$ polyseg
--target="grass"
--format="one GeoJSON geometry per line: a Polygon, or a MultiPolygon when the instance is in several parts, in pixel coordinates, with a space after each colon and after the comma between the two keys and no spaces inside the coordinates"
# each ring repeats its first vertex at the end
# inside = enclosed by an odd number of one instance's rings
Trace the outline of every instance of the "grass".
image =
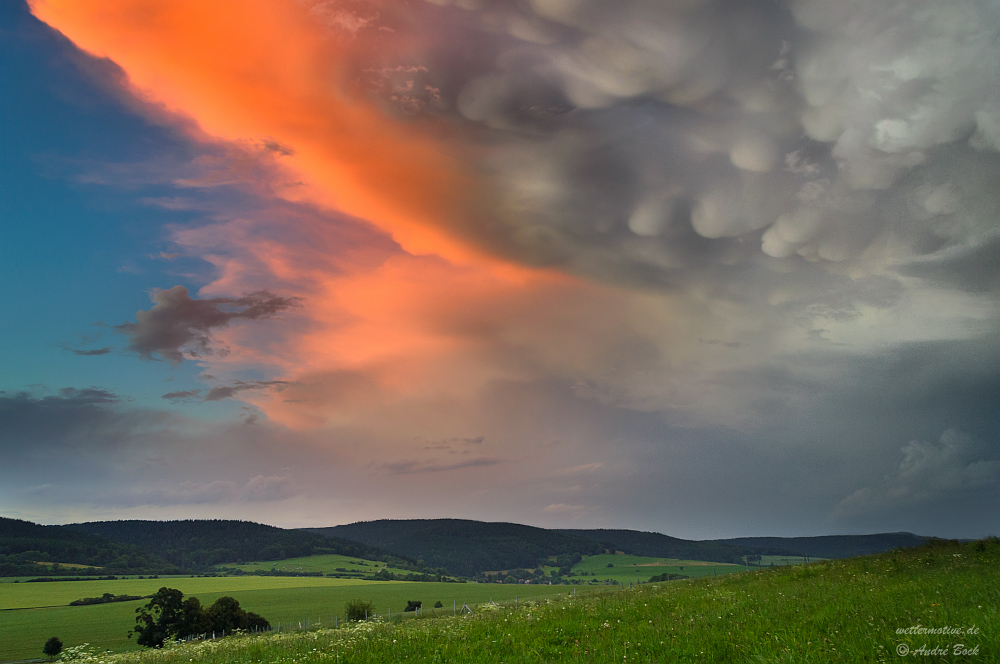
{"type": "Polygon", "coordinates": [[[355,599],[372,600],[378,613],[401,613],[408,600],[424,601],[425,615],[432,615],[433,602],[440,601],[447,606],[437,614],[450,613],[454,602],[459,606],[487,602],[571,592],[566,586],[530,586],[440,583],[382,582],[316,577],[211,577],[164,579],[35,583],[6,585],[0,597],[0,628],[0,661],[39,657],[45,640],[57,635],[67,647],[89,642],[100,650],[122,651],[139,649],[125,634],[134,626],[135,609],[145,604],[146,600],[74,607],[67,606],[69,601],[105,593],[150,595],[164,585],[197,597],[206,605],[225,595],[234,596],[245,609],[262,615],[276,626],[280,621],[284,629],[291,623],[327,624],[336,613],[342,621],[345,602],[355,599]]]}
{"type": "Polygon", "coordinates": [[[279,571],[295,573],[307,573],[372,575],[384,567],[390,572],[398,574],[406,574],[412,571],[399,568],[386,567],[386,563],[333,554],[329,554],[296,558],[240,564],[227,564],[217,565],[216,568],[239,569],[246,572],[268,571],[275,569],[279,571]]]}
{"type": "Polygon", "coordinates": [[[1000,659],[1000,619],[996,589],[1000,587],[1000,542],[994,540],[967,544],[947,543],[863,558],[772,569],[615,590],[594,596],[548,598],[528,606],[480,609],[475,616],[357,624],[348,628],[237,638],[188,644],[157,651],[85,658],[84,662],[163,664],[198,662],[205,664],[317,663],[368,664],[454,662],[481,664],[533,662],[879,662],[905,661],[896,649],[946,648],[950,653],[957,642],[976,653],[933,658],[924,661],[982,662],[1000,659]],[[901,634],[896,631],[918,625],[929,627],[978,628],[978,633],[959,636],[901,634]]]}

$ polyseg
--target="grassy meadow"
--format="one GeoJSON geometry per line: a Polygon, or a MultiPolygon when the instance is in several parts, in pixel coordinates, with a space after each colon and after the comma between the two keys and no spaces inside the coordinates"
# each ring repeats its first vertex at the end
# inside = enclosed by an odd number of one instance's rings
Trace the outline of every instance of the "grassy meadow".
{"type": "Polygon", "coordinates": [[[409,600],[424,601],[425,615],[450,613],[455,602],[459,608],[466,602],[471,605],[491,600],[502,601],[572,592],[567,586],[527,586],[463,583],[385,582],[317,577],[199,577],[162,579],[123,579],[111,581],[91,581],[6,584],[0,592],[0,662],[41,656],[41,648],[49,637],[58,636],[67,647],[88,642],[100,650],[124,651],[141,649],[125,636],[134,625],[135,610],[148,600],[70,607],[67,603],[77,599],[100,596],[104,593],[139,595],[149,595],[164,586],[180,589],[186,596],[195,595],[207,606],[223,595],[235,597],[244,609],[260,614],[277,626],[326,624],[337,614],[342,621],[345,603],[355,599],[372,601],[378,613],[401,613],[409,600]],[[447,607],[434,612],[431,607],[439,600],[447,607]]]}
{"type": "Polygon", "coordinates": [[[197,642],[156,651],[94,656],[79,653],[82,662],[153,664],[231,664],[332,662],[366,664],[454,662],[472,664],[537,662],[839,662],[856,663],[905,661],[904,654],[917,655],[922,661],[983,662],[1000,660],[1000,616],[997,593],[1000,583],[1000,542],[991,540],[966,544],[946,543],[862,558],[826,561],[805,566],[768,568],[759,571],[615,589],[600,594],[550,597],[528,604],[480,607],[474,616],[354,624],[348,627],[197,642]],[[961,634],[915,633],[915,628],[962,630],[961,634]],[[949,655],[923,657],[943,648],[949,655]]]}

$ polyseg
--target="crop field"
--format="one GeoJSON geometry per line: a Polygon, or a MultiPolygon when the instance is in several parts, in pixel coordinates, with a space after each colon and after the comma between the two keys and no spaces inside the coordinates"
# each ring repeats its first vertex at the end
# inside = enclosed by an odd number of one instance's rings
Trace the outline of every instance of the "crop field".
{"type": "Polygon", "coordinates": [[[666,573],[682,574],[692,578],[722,575],[745,570],[744,566],[733,564],[624,555],[603,554],[585,558],[572,567],[573,579],[585,582],[594,579],[600,581],[609,580],[624,584],[646,583],[651,577],[666,573]]]}
{"type": "Polygon", "coordinates": [[[66,605],[75,599],[100,596],[104,593],[148,595],[165,586],[180,589],[186,596],[195,595],[206,605],[225,595],[235,597],[244,609],[263,615],[275,626],[280,622],[284,630],[290,625],[328,625],[335,614],[342,620],[345,603],[355,599],[371,601],[379,614],[401,613],[408,600],[424,601],[424,615],[433,615],[433,603],[440,601],[446,606],[436,613],[450,613],[453,606],[473,605],[493,600],[500,601],[573,593],[572,588],[565,586],[394,582],[384,582],[318,577],[211,577],[195,578],[29,583],[5,585],[0,597],[0,632],[0,661],[39,657],[45,640],[57,635],[67,647],[87,642],[101,650],[122,651],[140,649],[125,635],[134,625],[135,612],[146,600],[72,607],[66,605]]]}
{"type": "Polygon", "coordinates": [[[327,554],[280,560],[256,562],[241,564],[221,564],[216,568],[239,569],[246,572],[269,571],[274,570],[295,573],[349,574],[370,575],[385,567],[391,573],[406,574],[412,571],[387,566],[384,562],[374,561],[333,554],[327,554]]]}
{"type": "Polygon", "coordinates": [[[1000,660],[1000,609],[995,589],[1000,587],[1000,540],[963,544],[944,542],[906,551],[799,566],[770,567],[745,573],[615,589],[594,595],[566,595],[481,609],[473,616],[356,623],[346,628],[241,637],[192,643],[127,656],[78,654],[80,664],[251,664],[259,662],[365,664],[456,662],[466,664],[553,662],[693,663],[698,662],[838,662],[866,664],[913,661],[984,662],[1000,660]]]}

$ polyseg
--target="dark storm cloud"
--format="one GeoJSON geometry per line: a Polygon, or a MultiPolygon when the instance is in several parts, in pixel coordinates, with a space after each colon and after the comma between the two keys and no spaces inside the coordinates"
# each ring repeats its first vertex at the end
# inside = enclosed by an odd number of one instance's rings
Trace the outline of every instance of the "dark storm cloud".
{"type": "Polygon", "coordinates": [[[261,291],[234,298],[193,299],[182,285],[154,292],[151,298],[155,304],[151,310],[137,312],[137,322],[118,325],[113,329],[130,337],[129,349],[148,359],[160,358],[176,363],[183,361],[185,352],[196,355],[212,353],[210,335],[211,329],[226,327],[233,321],[266,319],[299,304],[298,298],[283,298],[261,291]]]}

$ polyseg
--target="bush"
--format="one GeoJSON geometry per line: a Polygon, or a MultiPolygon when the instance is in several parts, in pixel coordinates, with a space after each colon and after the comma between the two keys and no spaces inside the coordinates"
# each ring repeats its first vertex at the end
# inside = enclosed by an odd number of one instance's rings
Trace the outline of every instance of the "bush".
{"type": "Polygon", "coordinates": [[[405,607],[404,612],[414,612],[422,607],[422,601],[416,600],[408,600],[406,608],[405,607]]]}
{"type": "Polygon", "coordinates": [[[62,651],[63,645],[62,641],[57,637],[53,636],[45,644],[43,650],[44,654],[51,657],[56,657],[62,651]]]}
{"type": "Polygon", "coordinates": [[[434,607],[435,608],[443,608],[443,603],[439,600],[435,602],[434,607]]]}
{"type": "Polygon", "coordinates": [[[358,599],[348,602],[345,607],[345,614],[348,621],[358,621],[365,620],[369,617],[374,615],[374,603],[358,599]]]}

